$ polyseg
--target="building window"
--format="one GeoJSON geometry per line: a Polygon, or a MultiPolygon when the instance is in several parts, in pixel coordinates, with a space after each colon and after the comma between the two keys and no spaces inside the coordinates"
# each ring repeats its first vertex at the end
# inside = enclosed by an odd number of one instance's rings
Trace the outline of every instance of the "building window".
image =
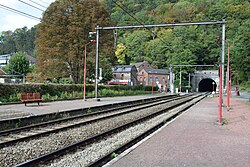
{"type": "Polygon", "coordinates": [[[121,78],[123,81],[124,77],[124,74],[121,74],[121,78]]]}
{"type": "Polygon", "coordinates": [[[156,83],[160,81],[159,80],[158,77],[155,77],[155,81],[156,83]]]}
{"type": "Polygon", "coordinates": [[[142,76],[144,73],[145,72],[142,72],[142,76]]]}
{"type": "Polygon", "coordinates": [[[140,81],[143,81],[143,79],[144,78],[140,77],[140,81]]]}
{"type": "Polygon", "coordinates": [[[165,78],[163,77],[162,79],[162,83],[165,83],[165,78]]]}
{"type": "Polygon", "coordinates": [[[116,77],[116,74],[114,74],[114,77],[116,77]]]}
{"type": "Polygon", "coordinates": [[[149,83],[152,83],[152,77],[149,78],[149,83]]]}
{"type": "Polygon", "coordinates": [[[146,82],[146,77],[144,77],[144,82],[146,82]]]}

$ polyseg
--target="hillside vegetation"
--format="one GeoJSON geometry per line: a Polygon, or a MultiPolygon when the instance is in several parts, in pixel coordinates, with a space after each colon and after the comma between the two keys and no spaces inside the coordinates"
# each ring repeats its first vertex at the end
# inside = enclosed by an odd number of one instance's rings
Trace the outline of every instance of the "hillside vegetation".
{"type": "MultiPolygon", "coordinates": [[[[250,19],[250,2],[246,0],[186,0],[112,0],[100,0],[109,15],[110,24],[101,25],[99,26],[116,25],[127,25],[152,24],[205,21],[216,20],[220,21],[224,19],[227,21],[226,28],[226,36],[225,63],[227,60],[227,47],[230,43],[230,50],[232,70],[234,76],[238,73],[240,82],[247,82],[250,78],[250,19]]],[[[145,29],[116,30],[117,38],[115,47],[110,43],[114,43],[114,35],[113,32],[109,32],[109,36],[113,39],[106,37],[101,46],[109,41],[105,48],[110,47],[109,51],[102,50],[100,60],[101,66],[105,66],[107,70],[111,66],[117,64],[128,64],[146,60],[156,68],[168,68],[170,64],[220,64],[221,58],[222,29],[220,25],[211,25],[205,26],[201,26],[176,27],[145,29]]],[[[36,52],[33,46],[35,40],[34,34],[37,27],[30,30],[24,29],[20,29],[12,33],[3,32],[0,38],[2,42],[0,44],[1,54],[19,51],[25,51],[31,53],[36,57],[36,52]],[[25,32],[26,40],[20,40],[25,32]]],[[[82,42],[86,43],[88,35],[81,32],[81,36],[84,41],[80,41],[75,32],[71,32],[78,40],[67,40],[75,42],[72,46],[81,44],[79,48],[83,50],[82,42]]],[[[94,59],[92,56],[87,68],[91,71],[88,75],[89,78],[93,78],[94,64],[94,59]]],[[[93,31],[93,27],[97,25],[97,19],[86,19],[92,26],[84,28],[86,34],[89,29],[93,31]]],[[[195,70],[194,68],[182,68],[183,79],[188,76],[186,74],[195,70]]],[[[57,2],[52,4],[49,12],[53,13],[53,9],[57,10],[56,4],[64,6],[57,2]]],[[[47,50],[44,53],[41,47],[37,54],[52,53],[52,50],[47,50]]],[[[69,25],[84,25],[75,20],[74,22],[69,22],[69,25]]],[[[94,56],[95,48],[91,46],[89,52],[94,56]]],[[[65,46],[63,52],[70,52],[74,54],[72,49],[67,50],[65,46]]],[[[82,7],[85,1],[89,3],[89,0],[81,0],[82,7]]],[[[179,69],[174,69],[178,76],[179,69]]],[[[53,24],[51,24],[49,29],[53,29],[53,24]]],[[[58,71],[52,77],[57,77],[58,71]]],[[[48,10],[44,16],[48,17],[48,10]]],[[[89,18],[85,12],[84,17],[89,18]]],[[[70,28],[74,31],[74,26],[70,28]]],[[[68,76],[69,73],[62,77],[68,76]]],[[[78,7],[77,10],[82,11],[78,7]]],[[[72,3],[77,2],[72,0],[72,3]]],[[[42,35],[42,30],[39,34],[42,35]]],[[[94,14],[90,12],[90,15],[94,14]]]]}

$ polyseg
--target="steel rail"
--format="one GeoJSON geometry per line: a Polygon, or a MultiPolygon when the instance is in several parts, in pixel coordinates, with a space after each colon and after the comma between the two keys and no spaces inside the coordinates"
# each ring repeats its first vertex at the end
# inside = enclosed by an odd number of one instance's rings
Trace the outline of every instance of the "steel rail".
{"type": "Polygon", "coordinates": [[[159,101],[165,99],[170,99],[176,97],[176,95],[173,95],[169,96],[164,96],[154,99],[156,98],[150,99],[145,99],[145,101],[141,101],[138,103],[131,104],[122,106],[120,106],[112,108],[105,109],[101,111],[91,113],[87,113],[82,115],[73,116],[68,118],[64,118],[50,121],[36,124],[22,127],[18,128],[11,129],[2,131],[0,131],[0,137],[4,135],[7,135],[11,133],[18,132],[25,130],[28,130],[34,128],[46,126],[50,125],[64,122],[76,119],[84,118],[86,117],[98,115],[103,114],[110,112],[127,108],[129,108],[147,104],[150,103],[159,101]]]}
{"type": "Polygon", "coordinates": [[[100,140],[100,139],[118,132],[122,130],[135,125],[141,122],[149,119],[159,115],[167,111],[185,103],[190,101],[198,96],[202,96],[201,95],[197,95],[195,96],[189,97],[179,100],[180,102],[177,104],[173,104],[168,107],[164,109],[159,110],[159,111],[143,117],[133,121],[120,126],[106,131],[95,135],[86,139],[68,146],[62,148],[57,150],[50,153],[45,154],[41,156],[27,161],[16,165],[15,167],[37,166],[39,163],[51,160],[58,156],[63,155],[71,151],[75,150],[80,147],[83,147],[90,144],[95,142],[96,141],[100,140]]]}
{"type": "MultiPolygon", "coordinates": [[[[180,99],[186,97],[185,96],[179,97],[168,99],[163,101],[162,98],[160,102],[151,103],[147,105],[146,105],[136,108],[129,109],[123,112],[121,112],[110,115],[97,118],[95,118],[85,121],[74,123],[69,123],[69,125],[65,126],[60,126],[53,129],[45,130],[46,131],[36,133],[36,131],[27,132],[29,133],[33,133],[26,136],[23,133],[23,136],[18,138],[13,138],[13,140],[10,140],[0,143],[0,148],[19,142],[26,140],[32,139],[33,138],[42,136],[47,135],[53,133],[55,133],[77,127],[82,126],[107,119],[118,116],[126,114],[140,110],[150,107],[152,107],[156,105],[160,105],[167,102],[171,102],[171,101],[180,99]]],[[[39,131],[38,129],[37,131],[39,131]]]]}
{"type": "MultiPolygon", "coordinates": [[[[44,119],[46,119],[48,117],[52,117],[56,115],[61,115],[66,114],[72,116],[70,117],[83,115],[82,113],[86,114],[89,110],[93,111],[93,113],[99,110],[103,110],[109,108],[124,106],[126,105],[131,106],[138,103],[144,103],[148,101],[149,102],[154,100],[167,98],[176,97],[176,95],[169,95],[165,96],[160,96],[151,98],[141,99],[133,101],[128,101],[119,103],[107,104],[99,106],[90,107],[86,108],[82,108],[64,111],[57,113],[53,113],[40,115],[25,117],[21,118],[17,118],[5,120],[0,120],[0,124],[3,126],[6,124],[14,124],[18,123],[19,124],[23,122],[33,122],[34,119],[39,120],[41,123],[43,120],[43,124],[45,122],[44,119]]],[[[19,128],[11,128],[13,129],[9,129],[1,131],[0,130],[0,135],[8,133],[8,130],[17,129],[19,128]]],[[[52,119],[45,121],[48,122],[62,119],[63,120],[65,118],[61,118],[62,116],[60,118],[52,119]]],[[[31,125],[24,125],[26,126],[21,126],[20,128],[28,126],[33,126],[31,125]]],[[[38,124],[40,123],[36,123],[34,124],[38,124]]]]}
{"type": "Polygon", "coordinates": [[[86,166],[89,167],[93,167],[102,166],[108,162],[113,159],[112,156],[113,153],[119,154],[123,152],[140,141],[144,138],[160,128],[173,119],[177,117],[189,108],[197,103],[206,97],[206,95],[204,95],[204,96],[200,98],[196,101],[193,103],[189,104],[168,118],[156,125],[140,135],[130,141],[129,141],[121,146],[110,152],[93,162],[86,166]]]}

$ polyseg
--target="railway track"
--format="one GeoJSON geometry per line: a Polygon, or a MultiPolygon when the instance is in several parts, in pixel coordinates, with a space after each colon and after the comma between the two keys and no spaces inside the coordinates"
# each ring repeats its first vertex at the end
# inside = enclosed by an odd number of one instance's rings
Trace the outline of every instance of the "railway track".
{"type": "MultiPolygon", "coordinates": [[[[170,104],[169,99],[169,104],[167,107],[163,107],[154,112],[149,113],[141,117],[137,118],[136,119],[120,125],[113,128],[107,129],[99,133],[97,133],[91,136],[91,135],[87,137],[83,140],[79,142],[76,142],[72,144],[66,146],[51,152],[52,153],[47,153],[42,155],[38,157],[18,165],[16,166],[34,166],[44,161],[47,161],[51,159],[51,157],[56,157],[63,154],[63,155],[67,152],[78,149],[83,147],[87,147],[88,145],[93,144],[94,141],[98,141],[102,139],[104,139],[125,129],[127,129],[134,126],[139,124],[140,123],[161,115],[162,114],[166,113],[166,111],[174,108],[182,104],[182,105],[187,103],[191,101],[196,98],[197,98],[197,96],[193,96],[189,97],[181,98],[180,97],[170,104]]],[[[143,106],[144,109],[148,109],[153,107],[154,105],[158,104],[158,105],[162,104],[167,103],[167,100],[163,101],[160,101],[155,104],[150,104],[143,106]]],[[[203,97],[204,96],[200,97],[200,95],[199,94],[198,99],[203,97]]],[[[101,160],[99,160],[103,163],[105,161],[101,160]]],[[[128,112],[124,115],[129,114],[128,112]]],[[[175,114],[177,113],[173,114],[171,115],[177,115],[175,114]]],[[[114,151],[118,153],[120,152],[116,151],[114,151]]],[[[92,164],[95,166],[96,162],[95,164],[92,164]]],[[[165,119],[163,122],[166,121],[165,119]]],[[[155,125],[157,128],[158,126],[155,125]]],[[[132,110],[134,109],[129,109],[132,110]]],[[[128,111],[123,111],[126,112],[128,111]]],[[[156,122],[158,121],[153,121],[156,122]]]]}
{"type": "Polygon", "coordinates": [[[65,118],[67,119],[72,117],[73,118],[79,116],[85,115],[90,113],[97,113],[101,111],[110,110],[120,109],[128,107],[132,107],[134,106],[143,104],[148,103],[162,99],[167,99],[178,96],[176,95],[169,95],[165,96],[161,96],[150,98],[142,99],[131,101],[103,105],[86,108],[82,108],[64,111],[47,114],[38,115],[32,116],[26,116],[15,118],[1,120],[1,115],[5,114],[9,114],[10,117],[12,115],[8,113],[10,112],[9,111],[5,113],[1,113],[0,118],[0,124],[3,126],[0,126],[0,135],[7,132],[4,131],[22,128],[22,127],[29,126],[36,124],[48,122],[57,120],[60,121],[64,121],[64,117],[65,118]]]}
{"type": "Polygon", "coordinates": [[[143,103],[129,105],[112,108],[108,109],[98,112],[91,113],[78,116],[75,116],[68,118],[61,119],[53,121],[46,122],[14,129],[3,131],[0,132],[0,148],[1,148],[8,145],[38,137],[52,133],[57,133],[57,132],[65,130],[79,126],[83,126],[94,122],[104,120],[113,117],[133,112],[149,107],[162,104],[170,101],[182,98],[182,97],[171,96],[163,98],[155,99],[151,101],[147,101],[143,103]]]}

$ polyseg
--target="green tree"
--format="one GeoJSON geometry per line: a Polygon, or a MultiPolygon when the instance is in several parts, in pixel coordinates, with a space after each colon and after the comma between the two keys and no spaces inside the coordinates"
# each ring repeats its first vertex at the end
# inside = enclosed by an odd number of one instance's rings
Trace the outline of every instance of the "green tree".
{"type": "Polygon", "coordinates": [[[22,75],[22,74],[26,75],[29,71],[30,73],[29,61],[24,52],[18,52],[14,54],[9,61],[6,67],[6,69],[9,75],[10,74],[17,75],[22,75]]]}
{"type": "Polygon", "coordinates": [[[145,30],[139,30],[131,33],[127,32],[128,33],[124,35],[125,39],[125,47],[126,47],[124,51],[125,51],[125,55],[127,55],[129,60],[134,63],[146,60],[145,58],[146,52],[145,48],[146,46],[146,42],[150,41],[151,37],[152,39],[151,33],[145,30]]]}
{"type": "MultiPolygon", "coordinates": [[[[79,83],[83,80],[81,79],[82,73],[84,45],[89,42],[88,36],[90,31],[94,31],[97,25],[103,26],[112,25],[104,6],[96,0],[58,0],[51,4],[45,12],[43,16],[43,22],[38,26],[37,41],[37,69],[44,79],[50,78],[51,79],[61,77],[72,77],[74,83],[79,83]]],[[[101,54],[105,54],[115,57],[111,53],[112,44],[110,38],[112,38],[111,34],[103,31],[100,34],[100,44],[101,54]]],[[[88,66],[87,68],[93,75],[94,71],[94,60],[95,51],[93,45],[88,45],[88,66]]]]}
{"type": "Polygon", "coordinates": [[[115,52],[115,54],[117,58],[118,63],[121,65],[125,65],[126,63],[126,55],[124,51],[125,51],[126,47],[125,48],[124,44],[120,43],[117,45],[117,48],[115,52]]]}
{"type": "Polygon", "coordinates": [[[15,32],[9,31],[3,31],[0,36],[0,54],[5,54],[14,53],[20,51],[28,53],[29,55],[33,55],[35,46],[35,42],[36,26],[29,29],[26,28],[28,27],[19,28],[14,31],[15,32]]]}
{"type": "Polygon", "coordinates": [[[15,42],[13,36],[13,32],[11,31],[3,31],[1,37],[1,48],[0,52],[1,52],[0,54],[6,54],[13,53],[17,51],[16,49],[15,42]]]}

